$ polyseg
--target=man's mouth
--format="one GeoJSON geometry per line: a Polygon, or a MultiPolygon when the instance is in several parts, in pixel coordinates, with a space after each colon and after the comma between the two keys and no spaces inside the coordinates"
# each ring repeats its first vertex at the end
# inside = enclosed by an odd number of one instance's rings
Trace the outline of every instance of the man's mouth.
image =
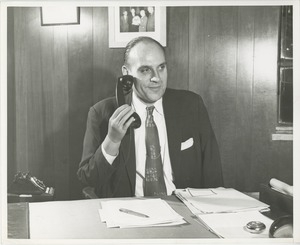
{"type": "Polygon", "coordinates": [[[156,87],[152,86],[154,87],[149,87],[149,90],[155,93],[159,93],[157,92],[161,91],[161,86],[154,86],[156,87]]]}
{"type": "Polygon", "coordinates": [[[153,89],[157,89],[161,87],[161,85],[151,85],[153,86],[149,86],[148,88],[153,89]]]}

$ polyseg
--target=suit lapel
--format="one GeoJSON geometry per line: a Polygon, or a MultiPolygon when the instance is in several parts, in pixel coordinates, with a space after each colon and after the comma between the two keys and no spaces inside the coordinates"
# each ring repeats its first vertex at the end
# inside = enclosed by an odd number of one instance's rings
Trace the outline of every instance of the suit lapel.
{"type": "MultiPolygon", "coordinates": [[[[175,105],[174,107],[174,102],[170,96],[170,95],[167,90],[163,98],[163,105],[166,124],[168,141],[169,148],[169,152],[172,168],[174,173],[178,172],[177,170],[179,165],[180,159],[180,151],[181,137],[180,130],[179,126],[180,126],[177,109],[175,105]]],[[[175,178],[175,174],[174,174],[174,178],[175,178]]]]}
{"type": "Polygon", "coordinates": [[[136,168],[135,151],[134,132],[130,127],[129,131],[124,137],[121,143],[120,150],[121,156],[122,154],[123,163],[125,164],[125,168],[127,172],[128,177],[130,181],[132,195],[134,195],[135,191],[136,168]]]}
{"type": "MultiPolygon", "coordinates": [[[[136,170],[135,147],[134,136],[134,130],[130,127],[122,140],[120,148],[120,152],[122,156],[123,161],[125,165],[125,169],[126,169],[129,180],[130,180],[132,196],[133,195],[135,194],[135,190],[136,170]]],[[[125,96],[125,100],[127,104],[131,105],[132,97],[132,92],[125,96]]]]}

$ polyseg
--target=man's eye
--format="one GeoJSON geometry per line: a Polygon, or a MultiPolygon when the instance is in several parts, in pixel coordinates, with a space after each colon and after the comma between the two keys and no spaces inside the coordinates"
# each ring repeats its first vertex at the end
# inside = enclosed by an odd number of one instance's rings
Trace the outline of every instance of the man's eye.
{"type": "Polygon", "coordinates": [[[164,64],[159,66],[159,70],[164,70],[166,67],[166,65],[164,64]]]}
{"type": "Polygon", "coordinates": [[[148,68],[143,68],[140,70],[142,74],[143,72],[145,74],[150,72],[151,70],[148,68]]]}

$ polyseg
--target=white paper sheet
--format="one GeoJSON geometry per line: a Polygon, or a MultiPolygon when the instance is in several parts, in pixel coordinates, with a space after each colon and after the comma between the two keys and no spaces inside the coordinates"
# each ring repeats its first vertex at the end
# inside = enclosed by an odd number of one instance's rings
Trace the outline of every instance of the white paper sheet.
{"type": "Polygon", "coordinates": [[[210,214],[206,214],[198,215],[197,217],[214,231],[218,235],[224,238],[268,238],[268,232],[271,224],[274,221],[270,219],[262,214],[258,211],[246,211],[248,212],[226,213],[210,214]],[[249,221],[260,221],[266,225],[266,229],[262,233],[258,234],[254,234],[247,231],[244,228],[249,221]]]}
{"type": "Polygon", "coordinates": [[[164,201],[160,199],[148,199],[144,200],[119,200],[105,201],[101,202],[102,209],[98,211],[102,222],[106,222],[108,228],[118,227],[123,228],[140,227],[155,226],[176,225],[185,223],[183,217],[178,214],[164,201]],[[142,217],[137,216],[122,212],[120,212],[120,208],[130,209],[130,210],[144,214],[148,216],[148,218],[142,217]]]}
{"type": "Polygon", "coordinates": [[[233,212],[255,210],[260,210],[265,209],[270,206],[244,194],[234,189],[230,188],[223,188],[197,189],[187,188],[189,189],[179,190],[175,193],[190,209],[194,214],[209,213],[214,213],[233,212]]]}

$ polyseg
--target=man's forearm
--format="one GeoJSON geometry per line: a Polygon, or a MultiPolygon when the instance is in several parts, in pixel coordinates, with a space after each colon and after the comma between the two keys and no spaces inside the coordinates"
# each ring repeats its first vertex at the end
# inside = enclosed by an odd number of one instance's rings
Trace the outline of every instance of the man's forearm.
{"type": "Polygon", "coordinates": [[[108,162],[108,161],[103,152],[100,146],[93,155],[87,156],[86,157],[86,158],[81,161],[77,174],[79,178],[79,179],[82,183],[87,184],[91,186],[101,185],[101,184],[106,182],[110,175],[114,170],[113,166],[112,168],[112,163],[108,162]]]}
{"type": "Polygon", "coordinates": [[[116,143],[111,140],[108,136],[106,136],[102,144],[102,146],[105,152],[106,153],[112,156],[117,156],[119,152],[119,149],[121,142],[116,143]]]}

